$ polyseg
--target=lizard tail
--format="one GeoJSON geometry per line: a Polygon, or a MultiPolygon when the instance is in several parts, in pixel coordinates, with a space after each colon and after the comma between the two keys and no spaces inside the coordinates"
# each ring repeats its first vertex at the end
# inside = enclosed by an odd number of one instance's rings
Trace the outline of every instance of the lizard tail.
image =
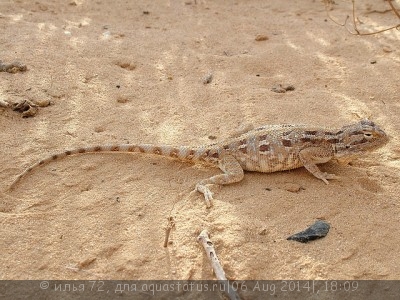
{"type": "Polygon", "coordinates": [[[192,160],[197,158],[199,150],[195,148],[182,146],[178,147],[163,145],[141,144],[116,144],[112,145],[94,146],[78,148],[54,154],[37,162],[26,169],[20,174],[16,178],[9,187],[8,190],[12,190],[21,179],[37,167],[68,156],[87,153],[108,152],[127,152],[153,154],[185,160],[192,160]]]}

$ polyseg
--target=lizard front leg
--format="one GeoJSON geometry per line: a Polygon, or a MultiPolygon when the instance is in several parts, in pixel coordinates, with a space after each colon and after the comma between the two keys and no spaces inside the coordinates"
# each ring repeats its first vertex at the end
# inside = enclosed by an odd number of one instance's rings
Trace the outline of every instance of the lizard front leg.
{"type": "Polygon", "coordinates": [[[299,157],[302,162],[304,167],[317,178],[321,179],[323,181],[327,184],[329,183],[328,180],[333,179],[339,179],[335,174],[329,174],[320,170],[317,166],[317,164],[324,163],[332,159],[333,158],[333,154],[331,149],[320,147],[311,147],[303,149],[299,152],[299,157]]]}
{"type": "Polygon", "coordinates": [[[243,169],[237,160],[231,155],[223,155],[219,163],[219,167],[225,174],[219,174],[203,180],[199,182],[196,186],[196,190],[204,195],[204,196],[208,209],[211,205],[211,201],[213,198],[212,193],[207,185],[212,184],[225,185],[241,181],[244,177],[244,173],[243,169]]]}

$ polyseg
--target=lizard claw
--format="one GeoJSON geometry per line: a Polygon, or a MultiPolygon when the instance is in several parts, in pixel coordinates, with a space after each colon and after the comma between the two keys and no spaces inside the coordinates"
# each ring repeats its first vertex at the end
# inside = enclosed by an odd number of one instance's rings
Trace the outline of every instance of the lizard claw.
{"type": "Polygon", "coordinates": [[[334,174],[330,174],[325,172],[325,174],[324,172],[320,178],[322,180],[327,184],[329,184],[328,180],[337,179],[341,178],[340,177],[334,174]]]}
{"type": "Polygon", "coordinates": [[[201,184],[197,184],[195,189],[199,192],[203,194],[205,199],[207,209],[208,208],[212,207],[211,200],[213,200],[213,195],[210,189],[205,185],[201,184]]]}

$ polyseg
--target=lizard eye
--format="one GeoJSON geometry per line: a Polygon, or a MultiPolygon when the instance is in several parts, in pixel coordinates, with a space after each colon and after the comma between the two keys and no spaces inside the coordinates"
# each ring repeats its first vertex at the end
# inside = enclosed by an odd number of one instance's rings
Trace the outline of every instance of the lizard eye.
{"type": "Polygon", "coordinates": [[[371,138],[372,136],[372,134],[370,133],[364,133],[364,136],[367,138],[371,138]]]}

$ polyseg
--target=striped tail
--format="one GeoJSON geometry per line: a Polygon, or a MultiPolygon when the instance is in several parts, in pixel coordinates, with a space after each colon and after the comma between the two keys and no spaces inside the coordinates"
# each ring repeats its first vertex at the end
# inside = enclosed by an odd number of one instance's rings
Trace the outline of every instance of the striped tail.
{"type": "Polygon", "coordinates": [[[135,152],[149,154],[154,154],[169,157],[185,160],[195,160],[200,158],[198,157],[208,150],[202,147],[196,148],[183,146],[177,147],[165,145],[139,144],[136,145],[132,144],[120,144],[118,145],[111,145],[97,146],[83,147],[54,154],[32,165],[21,173],[16,178],[9,187],[8,190],[12,190],[19,181],[27,174],[37,167],[56,160],[72,155],[88,153],[107,152],[135,152]]]}

